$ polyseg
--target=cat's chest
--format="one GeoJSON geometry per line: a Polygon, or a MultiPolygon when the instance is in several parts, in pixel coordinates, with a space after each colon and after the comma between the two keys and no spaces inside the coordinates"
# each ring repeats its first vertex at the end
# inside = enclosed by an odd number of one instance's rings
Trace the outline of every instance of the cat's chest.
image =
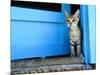
{"type": "Polygon", "coordinates": [[[81,34],[79,29],[75,30],[71,30],[70,33],[70,38],[74,41],[76,41],[80,39],[80,34],[81,34]]]}

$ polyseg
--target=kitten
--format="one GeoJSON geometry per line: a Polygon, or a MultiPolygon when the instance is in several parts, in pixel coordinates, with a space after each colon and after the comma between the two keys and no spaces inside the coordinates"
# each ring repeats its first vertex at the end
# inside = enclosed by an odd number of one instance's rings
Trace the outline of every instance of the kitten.
{"type": "Polygon", "coordinates": [[[68,26],[70,29],[69,35],[70,37],[70,43],[71,53],[71,57],[75,56],[82,57],[81,48],[81,32],[79,27],[78,24],[80,16],[80,13],[79,8],[75,13],[75,14],[70,16],[65,10],[64,13],[66,18],[66,22],[68,26]],[[76,49],[75,50],[75,48],[76,48],[76,49]]]}

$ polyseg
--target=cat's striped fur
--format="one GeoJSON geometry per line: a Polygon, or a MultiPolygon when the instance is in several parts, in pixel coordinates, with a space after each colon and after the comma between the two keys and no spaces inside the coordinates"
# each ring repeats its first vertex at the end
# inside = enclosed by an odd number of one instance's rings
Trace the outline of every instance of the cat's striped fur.
{"type": "Polygon", "coordinates": [[[71,52],[71,56],[77,56],[82,57],[81,48],[81,32],[79,27],[78,24],[80,16],[80,13],[79,8],[75,13],[75,14],[70,16],[65,10],[64,13],[66,18],[66,22],[68,26],[70,29],[69,35],[70,37],[70,44],[71,52]],[[75,47],[76,45],[76,49],[75,51],[75,47]]]}

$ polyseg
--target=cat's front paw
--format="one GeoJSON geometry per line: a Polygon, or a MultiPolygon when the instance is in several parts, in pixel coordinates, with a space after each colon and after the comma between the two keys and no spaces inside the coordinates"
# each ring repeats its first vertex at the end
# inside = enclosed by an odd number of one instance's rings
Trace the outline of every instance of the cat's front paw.
{"type": "Polygon", "coordinates": [[[81,54],[79,54],[78,57],[83,58],[83,55],[81,54]]]}
{"type": "Polygon", "coordinates": [[[75,57],[75,55],[71,54],[70,56],[71,58],[75,57]]]}

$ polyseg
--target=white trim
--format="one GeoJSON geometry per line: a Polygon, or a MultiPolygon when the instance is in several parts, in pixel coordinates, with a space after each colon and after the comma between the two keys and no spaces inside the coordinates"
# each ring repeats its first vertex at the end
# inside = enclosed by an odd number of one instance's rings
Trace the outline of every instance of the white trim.
{"type": "Polygon", "coordinates": [[[16,0],[19,1],[33,1],[44,2],[48,2],[59,3],[63,3],[76,4],[83,4],[87,5],[85,4],[91,5],[95,5],[96,4],[96,0],[16,0]]]}

